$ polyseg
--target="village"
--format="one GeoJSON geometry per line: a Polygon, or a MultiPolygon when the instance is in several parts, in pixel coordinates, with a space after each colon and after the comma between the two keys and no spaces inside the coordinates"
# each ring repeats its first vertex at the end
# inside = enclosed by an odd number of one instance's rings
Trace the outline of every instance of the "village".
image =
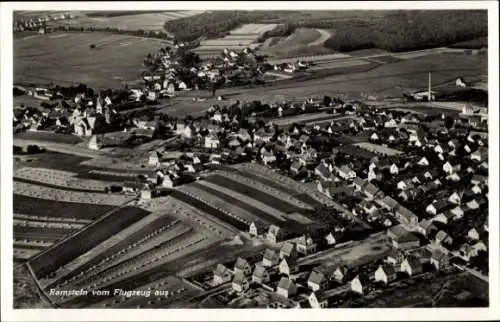
{"type": "MultiPolygon", "coordinates": [[[[170,76],[160,79],[146,75],[144,92],[132,90],[101,92],[97,94],[87,87],[72,88],[69,92],[73,97],[53,105],[50,112],[41,113],[35,109],[21,108],[15,112],[14,128],[23,131],[67,133],[84,138],[88,149],[106,151],[106,132],[121,131],[141,137],[139,144],[155,139],[164,141],[161,147],[143,154],[139,162],[151,173],[117,187],[106,187],[109,193],[122,193],[136,195],[146,202],[188,183],[202,180],[216,170],[243,163],[259,164],[302,184],[340,205],[343,210],[335,213],[342,221],[325,220],[326,226],[301,235],[274,224],[266,226],[263,222],[250,222],[245,230],[253,238],[272,245],[259,257],[252,254],[251,261],[239,256],[231,265],[219,263],[208,280],[206,273],[201,281],[193,280],[208,291],[217,289],[217,303],[271,307],[304,307],[321,308],[338,306],[345,301],[345,294],[366,295],[410,279],[424,277],[441,272],[466,271],[487,280],[488,234],[488,153],[487,110],[464,103],[462,111],[424,114],[402,109],[368,105],[360,101],[345,102],[337,97],[309,98],[296,102],[228,102],[221,97],[219,104],[208,106],[203,116],[179,118],[154,115],[148,105],[140,113],[121,114],[120,107],[137,102],[156,101],[158,96],[189,88],[184,82],[176,79],[168,61],[163,61],[163,70],[170,76]],[[361,265],[347,265],[340,260],[329,266],[314,258],[324,253],[335,252],[351,242],[346,226],[353,222],[359,222],[371,228],[365,237],[381,236],[388,248],[373,259],[361,265]]],[[[212,80],[220,74],[193,69],[192,72],[212,80]]],[[[432,98],[430,87],[424,101],[432,98]]],[[[456,86],[461,88],[463,80],[457,79],[456,86]]],[[[66,96],[60,91],[49,95],[66,96]]]]}

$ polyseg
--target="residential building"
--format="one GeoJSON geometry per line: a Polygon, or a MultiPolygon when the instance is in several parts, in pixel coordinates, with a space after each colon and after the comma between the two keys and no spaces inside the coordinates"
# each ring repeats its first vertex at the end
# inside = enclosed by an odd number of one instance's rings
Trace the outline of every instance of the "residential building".
{"type": "Polygon", "coordinates": [[[250,275],[252,271],[252,269],[248,261],[240,257],[238,257],[233,269],[234,273],[237,274],[242,273],[240,274],[246,275],[250,275]]]}
{"type": "Polygon", "coordinates": [[[216,286],[217,285],[223,284],[228,282],[231,281],[231,277],[232,275],[229,269],[227,268],[222,264],[218,264],[215,271],[214,272],[213,282],[216,286]]]}
{"type": "Polygon", "coordinates": [[[256,266],[252,275],[252,282],[260,284],[265,284],[269,282],[270,281],[270,277],[266,267],[261,265],[256,265],[256,266]]]}
{"type": "Polygon", "coordinates": [[[392,266],[380,265],[379,266],[377,270],[376,270],[374,274],[374,278],[376,282],[382,282],[385,284],[387,284],[393,281],[397,278],[397,276],[396,272],[392,266]]]}
{"type": "Polygon", "coordinates": [[[290,279],[286,277],[282,277],[278,285],[277,290],[277,294],[287,298],[291,297],[295,295],[297,291],[297,287],[295,283],[290,279]]]}
{"type": "Polygon", "coordinates": [[[239,273],[235,273],[232,283],[232,289],[237,292],[243,292],[248,290],[249,288],[249,283],[247,279],[244,274],[239,273]]]}

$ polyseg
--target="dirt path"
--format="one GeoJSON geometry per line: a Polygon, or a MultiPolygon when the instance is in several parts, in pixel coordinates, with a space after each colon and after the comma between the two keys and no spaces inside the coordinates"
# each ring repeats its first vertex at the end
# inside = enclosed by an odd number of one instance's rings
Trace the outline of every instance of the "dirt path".
{"type": "Polygon", "coordinates": [[[320,37],[314,41],[307,44],[308,47],[317,46],[321,45],[333,35],[329,32],[325,30],[321,29],[316,29],[316,31],[320,33],[320,37]]]}

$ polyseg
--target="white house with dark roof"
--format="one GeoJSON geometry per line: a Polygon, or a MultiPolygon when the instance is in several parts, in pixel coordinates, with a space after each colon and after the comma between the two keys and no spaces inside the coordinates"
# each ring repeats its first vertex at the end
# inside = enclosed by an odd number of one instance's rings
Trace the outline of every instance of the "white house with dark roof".
{"type": "Polygon", "coordinates": [[[367,290],[369,283],[369,278],[367,275],[363,274],[358,274],[350,283],[350,290],[359,294],[364,294],[367,290]]]}
{"type": "Polygon", "coordinates": [[[387,284],[395,280],[396,280],[397,276],[395,269],[391,266],[381,265],[379,265],[378,269],[375,271],[374,276],[374,280],[377,282],[382,282],[385,284],[387,284]]]}
{"type": "Polygon", "coordinates": [[[278,254],[273,250],[268,248],[267,250],[266,248],[262,261],[262,265],[265,267],[270,267],[274,266],[278,264],[280,259],[278,254]]]}
{"type": "Polygon", "coordinates": [[[328,283],[328,280],[326,276],[321,272],[317,270],[313,270],[309,276],[307,283],[308,287],[313,291],[316,291],[323,290],[327,287],[328,283]]]}
{"type": "Polygon", "coordinates": [[[285,242],[281,247],[279,255],[280,259],[287,258],[297,258],[298,256],[296,245],[296,244],[289,242],[285,242]]]}
{"type": "Polygon", "coordinates": [[[417,258],[410,256],[405,258],[401,264],[400,271],[405,273],[409,275],[410,276],[418,275],[419,274],[423,271],[423,267],[421,263],[417,258]]]}
{"type": "Polygon", "coordinates": [[[240,273],[235,273],[234,277],[232,281],[232,289],[237,292],[243,292],[248,290],[249,288],[249,283],[247,279],[244,274],[240,273]]]}
{"type": "Polygon", "coordinates": [[[269,228],[266,238],[269,241],[273,243],[276,243],[282,241],[284,237],[284,234],[280,227],[279,227],[275,225],[270,225],[269,228]]]}
{"type": "Polygon", "coordinates": [[[313,291],[308,297],[308,301],[311,308],[319,309],[320,308],[327,308],[328,306],[328,298],[325,294],[324,292],[318,291],[313,291]]]}
{"type": "Polygon", "coordinates": [[[313,239],[309,236],[304,235],[302,236],[296,240],[296,249],[299,254],[301,254],[308,255],[316,252],[317,243],[315,243],[313,239]]]}

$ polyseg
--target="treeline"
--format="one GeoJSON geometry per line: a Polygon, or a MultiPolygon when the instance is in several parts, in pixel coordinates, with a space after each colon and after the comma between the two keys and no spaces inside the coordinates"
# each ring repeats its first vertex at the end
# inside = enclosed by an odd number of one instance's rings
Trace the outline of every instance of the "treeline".
{"type": "Polygon", "coordinates": [[[152,13],[160,13],[165,11],[159,11],[155,10],[157,11],[102,11],[90,12],[86,13],[87,18],[88,17],[109,17],[107,18],[114,17],[136,15],[152,13]]]}
{"type": "Polygon", "coordinates": [[[164,39],[171,40],[171,36],[167,32],[163,31],[141,30],[143,29],[133,30],[127,30],[118,28],[106,27],[98,27],[91,25],[60,25],[51,27],[51,31],[79,32],[110,32],[116,34],[129,35],[134,36],[151,38],[164,39]]]}
{"type": "Polygon", "coordinates": [[[444,46],[481,37],[487,36],[488,26],[487,11],[465,11],[461,10],[437,11],[430,10],[426,11],[396,11],[387,14],[385,18],[369,21],[344,22],[335,27],[335,34],[325,42],[325,46],[338,51],[348,51],[372,48],[378,48],[395,52],[399,51],[414,50],[444,46]]]}
{"type": "Polygon", "coordinates": [[[264,19],[274,19],[279,17],[279,11],[217,11],[213,12],[207,12],[197,15],[169,21],[165,22],[164,26],[167,31],[175,34],[177,39],[181,41],[192,41],[200,37],[211,38],[216,38],[223,37],[228,34],[230,30],[234,29],[243,24],[254,23],[264,19]]]}

